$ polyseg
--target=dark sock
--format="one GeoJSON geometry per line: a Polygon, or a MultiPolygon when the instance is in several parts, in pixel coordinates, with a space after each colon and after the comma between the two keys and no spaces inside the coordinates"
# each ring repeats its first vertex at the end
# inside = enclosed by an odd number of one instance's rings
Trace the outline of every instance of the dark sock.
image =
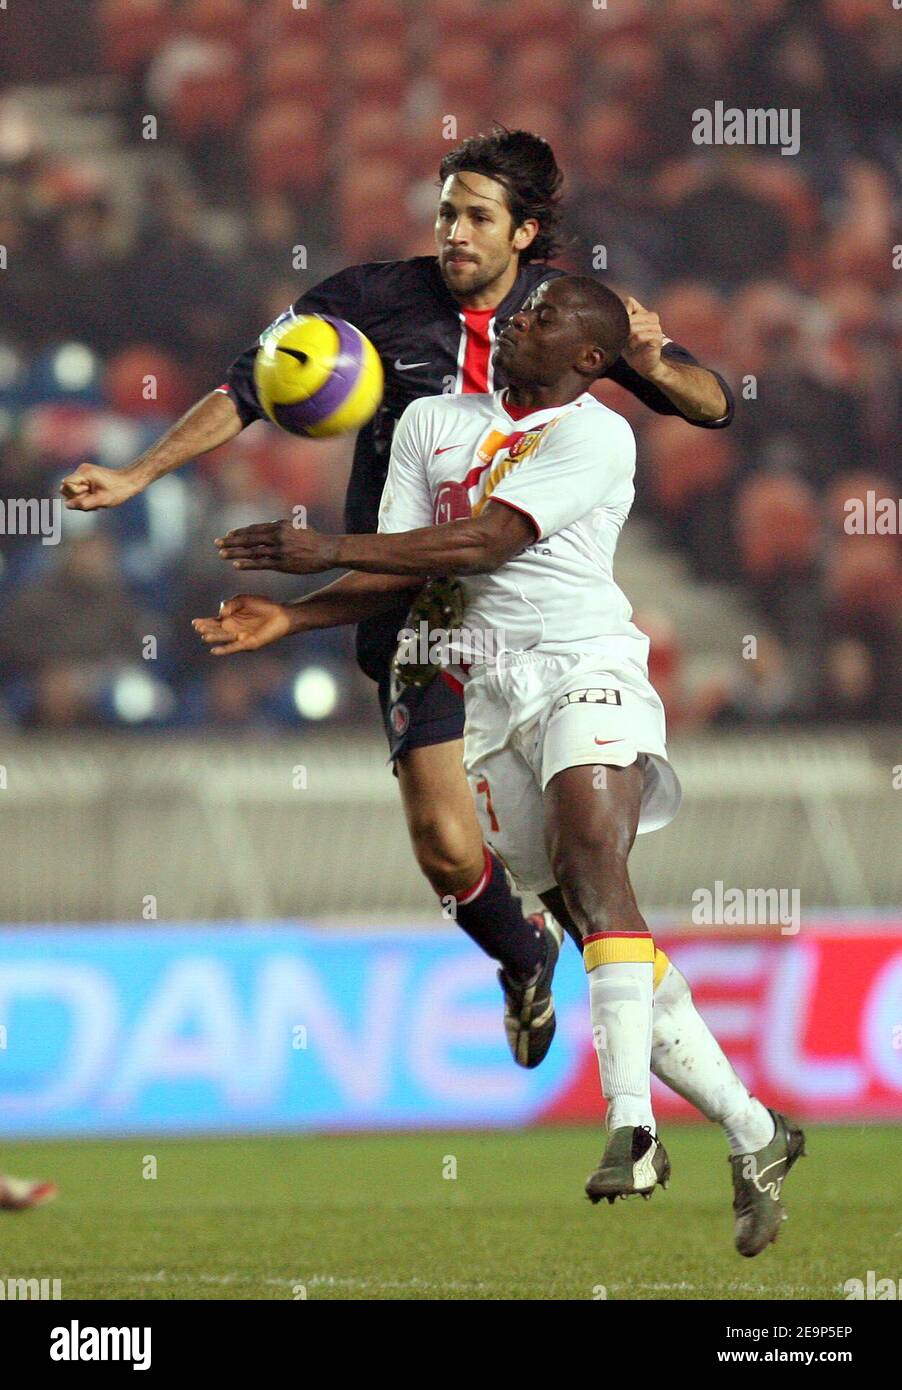
{"type": "Polygon", "coordinates": [[[457,897],[456,922],[486,954],[498,961],[509,975],[517,979],[527,979],[545,962],[546,946],[543,929],[524,917],[520,901],[513,896],[500,861],[486,849],[484,872],[477,884],[457,897]]]}

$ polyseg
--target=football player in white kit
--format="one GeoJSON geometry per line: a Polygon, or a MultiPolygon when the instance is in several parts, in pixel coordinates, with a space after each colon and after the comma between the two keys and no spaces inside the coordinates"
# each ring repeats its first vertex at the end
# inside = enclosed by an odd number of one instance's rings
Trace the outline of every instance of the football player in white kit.
{"type": "MultiPolygon", "coordinates": [[[[586,392],[630,335],[628,314],[618,297],[589,277],[565,277],[542,285],[500,335],[496,351],[510,385],[495,394],[422,398],[407,407],[396,430],[376,535],[329,536],[292,528],[290,564],[285,558],[286,522],[243,528],[218,543],[238,568],[271,568],[310,573],[341,568],[401,576],[459,575],[466,603],[460,628],[444,637],[444,657],[466,692],[465,762],[487,839],[521,888],[535,890],[558,918],[578,927],[589,983],[592,1034],[608,1111],[606,1152],[585,1186],[591,1200],[650,1194],[668,1179],[671,1165],[656,1133],[650,1093],[656,948],[630,885],[627,862],[636,833],[665,826],[679,809],[680,785],[666,755],[664,707],[647,678],[648,639],[631,622],[631,608],[612,578],[613,551],[632,502],[635,444],[629,424],[586,392]]],[[[724,1101],[742,1112],[740,1144],[758,1172],[777,1162],[784,1175],[803,1150],[802,1132],[750,1096],[712,1038],[692,1027],[708,1076],[712,1111],[724,1101]]],[[[758,1187],[747,1163],[738,1189],[740,1155],[733,1155],[737,1248],[752,1255],[774,1239],[783,1217],[779,1196],[758,1187]]],[[[291,619],[252,600],[243,626],[239,599],[236,625],[203,618],[194,623],[204,640],[230,651],[263,644],[292,630],[291,619]]],[[[663,992],[675,971],[663,960],[663,992]]]]}

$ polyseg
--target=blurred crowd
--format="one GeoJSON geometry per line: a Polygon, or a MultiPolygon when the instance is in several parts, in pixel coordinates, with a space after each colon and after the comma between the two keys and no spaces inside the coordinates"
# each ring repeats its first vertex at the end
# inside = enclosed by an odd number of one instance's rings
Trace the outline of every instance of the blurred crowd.
{"type": "MultiPolygon", "coordinates": [[[[848,499],[901,496],[898,255],[893,230],[900,189],[894,126],[901,61],[899,17],[884,0],[618,0],[607,7],[556,0],[306,0],[58,0],[49,8],[21,0],[4,15],[0,112],[0,244],[5,250],[0,327],[0,445],[6,497],[48,496],[79,461],[126,464],[158,436],[304,288],[352,261],[430,253],[438,161],[452,141],[499,120],[551,140],[566,175],[565,267],[599,274],[660,312],[666,332],[725,374],[737,391],[737,420],[729,431],[696,431],[678,419],[655,416],[611,386],[599,390],[630,418],[639,437],[638,510],[684,555],[695,578],[730,585],[748,609],[757,650],[694,672],[683,656],[667,601],[645,619],[655,638],[655,676],[675,723],[897,717],[902,689],[902,557],[897,534],[847,534],[848,499]],[[730,106],[799,109],[801,150],[693,143],[693,112],[719,100],[730,106]],[[51,86],[63,96],[54,122],[28,94],[51,86]],[[107,147],[74,137],[95,119],[111,131],[107,147]]],[[[339,530],[350,442],[307,443],[260,425],[112,514],[66,515],[60,547],[9,536],[2,542],[0,719],[35,727],[94,724],[245,725],[369,717],[344,633],[322,635],[251,661],[212,662],[187,625],[237,588],[210,544],[231,525],[281,515],[300,500],[314,525],[339,530]]],[[[309,584],[254,576],[253,588],[292,595],[309,584]]]]}

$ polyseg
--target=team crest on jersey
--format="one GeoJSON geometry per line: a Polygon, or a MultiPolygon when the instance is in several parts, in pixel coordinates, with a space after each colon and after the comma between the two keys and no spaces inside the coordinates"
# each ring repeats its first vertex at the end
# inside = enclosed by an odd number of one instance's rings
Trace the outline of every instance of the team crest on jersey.
{"type": "Polygon", "coordinates": [[[394,734],[400,737],[407,731],[410,723],[410,714],[407,706],[402,703],[397,703],[392,707],[390,715],[390,720],[394,734]]]}
{"type": "Polygon", "coordinates": [[[542,434],[547,427],[547,421],[533,429],[514,437],[508,448],[508,458],[512,461],[520,461],[533,452],[539,444],[542,434]]]}

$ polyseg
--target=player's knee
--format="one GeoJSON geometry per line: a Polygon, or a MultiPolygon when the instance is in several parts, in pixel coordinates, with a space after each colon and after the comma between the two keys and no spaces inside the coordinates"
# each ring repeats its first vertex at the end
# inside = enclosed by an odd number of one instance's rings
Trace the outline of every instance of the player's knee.
{"type": "Polygon", "coordinates": [[[477,842],[464,824],[452,816],[427,815],[416,819],[410,827],[412,845],[419,867],[437,893],[459,893],[470,887],[482,873],[484,862],[482,839],[477,842]]]}
{"type": "Polygon", "coordinates": [[[563,885],[581,884],[603,886],[618,890],[628,882],[627,866],[629,847],[626,837],[606,829],[600,833],[588,828],[576,828],[558,836],[551,848],[551,863],[556,882],[563,885]]]}
{"type": "Polygon", "coordinates": [[[606,922],[618,920],[633,912],[633,902],[627,870],[627,849],[618,842],[579,832],[554,846],[550,861],[556,881],[562,888],[571,911],[584,930],[597,930],[606,922]]]}

